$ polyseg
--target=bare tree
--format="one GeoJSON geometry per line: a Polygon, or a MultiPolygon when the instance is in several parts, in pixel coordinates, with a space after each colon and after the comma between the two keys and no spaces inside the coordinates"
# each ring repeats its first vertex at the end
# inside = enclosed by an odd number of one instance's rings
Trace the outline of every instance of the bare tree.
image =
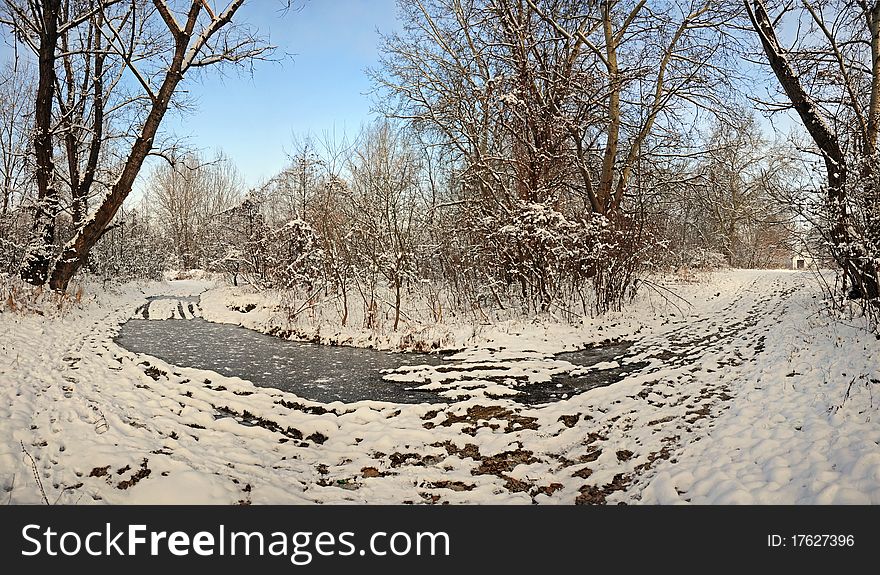
{"type": "Polygon", "coordinates": [[[420,166],[416,155],[400,131],[387,122],[372,125],[364,131],[354,150],[349,167],[351,195],[349,208],[355,225],[353,237],[355,256],[358,260],[357,270],[362,278],[364,287],[360,287],[363,297],[367,327],[373,327],[377,310],[377,289],[379,280],[384,279],[394,294],[394,311],[393,330],[399,329],[403,291],[408,282],[414,278],[415,266],[414,246],[421,224],[417,190],[420,166]]]}
{"type": "Polygon", "coordinates": [[[583,47],[574,40],[561,38],[521,3],[498,0],[479,2],[455,0],[433,0],[429,2],[400,2],[405,32],[385,37],[383,71],[374,73],[376,81],[388,90],[386,114],[409,121],[427,136],[455,151],[449,158],[460,163],[464,198],[486,213],[504,212],[518,199],[530,202],[552,201],[565,186],[560,185],[574,170],[569,129],[581,129],[592,122],[589,113],[595,89],[589,85],[592,74],[585,63],[583,47]]]}
{"type": "Polygon", "coordinates": [[[485,195],[500,194],[529,201],[544,201],[552,191],[564,188],[583,198],[588,210],[607,215],[619,211],[631,177],[650,140],[661,129],[672,129],[682,115],[701,108],[718,109],[729,71],[724,64],[724,22],[731,16],[710,0],[671,2],[655,8],[646,2],[608,0],[586,3],[570,0],[435,0],[401,3],[405,32],[384,38],[383,74],[376,74],[377,83],[386,87],[396,106],[385,111],[433,131],[438,139],[459,149],[468,173],[485,195]]]}
{"type": "Polygon", "coordinates": [[[319,152],[318,146],[312,137],[308,135],[300,138],[294,138],[293,145],[293,150],[289,155],[289,165],[270,181],[271,193],[275,199],[273,203],[279,219],[286,220],[294,218],[305,218],[308,211],[322,184],[324,173],[324,161],[319,152]]]}
{"type": "MultiPolygon", "coordinates": [[[[638,217],[639,194],[631,189],[634,177],[641,181],[642,164],[704,110],[720,112],[729,78],[724,22],[732,15],[710,0],[682,0],[655,6],[644,0],[609,0],[587,3],[575,0],[424,0],[399,3],[404,24],[402,32],[384,37],[382,70],[374,75],[377,83],[385,88],[385,113],[407,121],[431,144],[447,148],[458,169],[458,195],[450,201],[463,203],[460,233],[466,238],[470,230],[481,230],[476,242],[509,226],[527,231],[545,214],[560,226],[557,246],[566,245],[567,227],[593,229],[592,213],[606,218],[619,234],[606,256],[606,268],[623,269],[611,260],[624,256],[629,271],[610,282],[598,279],[601,269],[593,265],[574,266],[583,274],[594,274],[603,301],[613,302],[625,292],[633,261],[625,252],[637,251],[643,227],[638,217]]],[[[524,299],[538,302],[545,311],[556,294],[565,291],[552,280],[569,262],[540,252],[549,247],[529,239],[518,253],[498,243],[494,260],[508,262],[500,267],[492,265],[493,253],[476,273],[495,268],[500,275],[482,282],[500,304],[499,292],[518,282],[524,299]]],[[[599,238],[585,231],[583,238],[599,238]]]]}
{"type": "Polygon", "coordinates": [[[241,176],[228,157],[221,153],[212,162],[204,161],[198,155],[190,153],[173,164],[164,163],[154,168],[147,186],[147,193],[159,222],[170,237],[176,264],[186,269],[205,265],[206,240],[208,231],[216,217],[239,203],[243,188],[241,176]]]}
{"type": "Polygon", "coordinates": [[[681,112],[704,109],[717,114],[726,108],[723,98],[732,68],[726,60],[729,54],[724,48],[729,39],[725,26],[734,14],[720,3],[709,0],[687,0],[668,2],[656,6],[645,0],[605,0],[584,4],[576,2],[561,10],[558,1],[526,0],[527,4],[561,36],[578,41],[595,60],[603,87],[598,99],[606,112],[593,145],[599,148],[592,152],[579,143],[580,153],[595,153],[600,157],[597,182],[593,196],[594,209],[601,213],[612,213],[620,208],[634,171],[648,143],[660,130],[673,128],[679,121],[681,112]]]}
{"type": "Polygon", "coordinates": [[[21,272],[22,278],[38,286],[48,282],[51,289],[63,291],[111,222],[130,192],[147,156],[155,149],[157,133],[167,110],[174,104],[179,83],[193,70],[229,63],[245,62],[265,56],[270,48],[247,28],[231,23],[245,0],[232,0],[219,12],[204,0],[170,3],[165,0],[90,0],[82,3],[65,0],[4,0],[2,21],[37,55],[37,87],[35,99],[35,154],[38,197],[32,247],[21,272]],[[132,91],[116,107],[129,103],[128,126],[119,135],[116,176],[106,186],[94,210],[76,227],[72,238],[56,250],[55,222],[60,210],[59,184],[66,175],[80,210],[94,183],[97,158],[109,148],[110,135],[105,134],[110,91],[123,89],[132,91]],[[73,120],[90,116],[87,153],[79,153],[81,141],[73,120]],[[68,152],[67,173],[55,166],[56,140],[61,137],[68,152]],[[112,80],[101,71],[124,72],[125,82],[112,80]],[[70,52],[83,53],[77,70],[70,52]],[[62,120],[56,123],[56,111],[62,120]]]}
{"type": "Polygon", "coordinates": [[[211,260],[208,265],[210,269],[224,272],[232,276],[233,285],[239,285],[239,280],[262,287],[267,279],[267,252],[268,230],[263,213],[264,195],[258,190],[248,192],[239,204],[215,216],[212,221],[209,235],[211,260]]]}
{"type": "Polygon", "coordinates": [[[0,75],[0,186],[2,186],[2,206],[0,206],[0,215],[5,216],[15,205],[17,196],[19,203],[27,196],[26,191],[30,186],[30,172],[32,164],[31,145],[28,135],[30,130],[26,119],[31,116],[30,107],[32,103],[29,92],[32,88],[30,69],[17,57],[7,64],[0,75]]]}
{"type": "Polygon", "coordinates": [[[880,2],[863,0],[844,0],[832,3],[809,0],[778,6],[773,18],[762,0],[744,0],[745,7],[767,62],[779,81],[787,104],[782,107],[794,109],[822,157],[826,174],[826,235],[833,255],[850,286],[849,297],[876,300],[880,295],[876,258],[880,252],[880,209],[878,199],[877,141],[880,130],[880,2]],[[790,22],[797,29],[792,41],[783,43],[777,35],[780,22],[790,22]]]}
{"type": "Polygon", "coordinates": [[[700,227],[704,246],[721,251],[730,266],[751,268],[779,264],[786,259],[792,244],[791,229],[792,210],[774,195],[775,191],[786,187],[785,180],[793,176],[791,163],[782,151],[765,141],[753,116],[745,112],[738,117],[714,125],[705,145],[705,151],[695,167],[693,186],[694,194],[689,200],[697,204],[703,217],[693,218],[700,227]]]}

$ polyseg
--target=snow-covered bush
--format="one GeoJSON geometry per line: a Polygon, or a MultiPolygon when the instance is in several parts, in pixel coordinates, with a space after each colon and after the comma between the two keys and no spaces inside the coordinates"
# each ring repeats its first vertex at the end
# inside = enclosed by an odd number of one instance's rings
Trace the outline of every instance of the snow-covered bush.
{"type": "Polygon", "coordinates": [[[590,213],[577,218],[568,216],[546,203],[530,203],[519,201],[507,218],[487,217],[482,219],[481,224],[486,230],[486,241],[482,255],[507,288],[514,286],[528,305],[537,311],[548,311],[552,305],[564,308],[578,299],[586,313],[589,306],[600,312],[615,307],[624,299],[639,260],[625,228],[614,224],[603,215],[590,213]]]}
{"type": "Polygon", "coordinates": [[[312,226],[300,219],[294,219],[271,231],[268,235],[268,251],[266,255],[266,275],[272,287],[284,289],[303,287],[310,290],[322,280],[324,265],[324,253],[320,246],[320,239],[312,226]]]}
{"type": "Polygon", "coordinates": [[[728,267],[727,256],[717,251],[699,247],[691,250],[686,254],[683,254],[683,265],[689,268],[699,270],[716,270],[728,267]]]}
{"type": "Polygon", "coordinates": [[[222,212],[213,218],[208,253],[208,270],[229,274],[234,286],[242,282],[260,287],[266,283],[266,274],[265,263],[268,239],[268,229],[261,210],[262,198],[257,194],[252,193],[247,195],[238,205],[222,212]]]}
{"type": "Polygon", "coordinates": [[[14,210],[0,216],[0,273],[15,274],[20,266],[25,254],[25,249],[27,242],[30,222],[24,210],[14,210]]]}
{"type": "Polygon", "coordinates": [[[115,279],[123,281],[135,279],[160,279],[168,264],[169,258],[165,244],[146,216],[138,210],[120,210],[115,221],[92,250],[86,270],[104,279],[115,279]]]}

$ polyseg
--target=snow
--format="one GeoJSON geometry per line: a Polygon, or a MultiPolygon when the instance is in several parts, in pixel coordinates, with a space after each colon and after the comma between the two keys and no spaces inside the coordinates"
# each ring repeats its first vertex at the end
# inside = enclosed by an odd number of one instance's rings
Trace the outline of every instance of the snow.
{"type": "MultiPolygon", "coordinates": [[[[132,284],[106,290],[87,286],[81,305],[45,306],[43,315],[5,310],[0,315],[0,421],[0,498],[16,503],[64,503],[257,503],[418,503],[843,504],[880,503],[880,444],[877,339],[859,326],[827,316],[814,276],[804,272],[730,270],[705,276],[701,282],[684,282],[673,277],[655,280],[691,302],[680,311],[649,290],[628,309],[572,326],[547,319],[502,321],[476,329],[464,325],[420,326],[458,352],[439,366],[414,366],[389,371],[386,376],[442,390],[451,403],[402,404],[374,401],[319,403],[214,372],[169,365],[153,356],[131,353],[112,342],[120,326],[151,298],[150,319],[178,317],[177,299],[202,293],[199,315],[268,332],[283,326],[276,294],[218,287],[208,279],[132,284]],[[525,405],[518,396],[561,372],[599,373],[617,369],[628,371],[620,381],[543,405],[525,405]],[[558,353],[617,338],[634,342],[619,358],[583,368],[553,356],[558,353]]],[[[352,327],[322,326],[319,339],[390,348],[406,343],[403,334],[372,334],[352,327]]]]}
{"type": "Polygon", "coordinates": [[[771,504],[864,504],[880,502],[880,428],[877,421],[878,402],[872,396],[880,366],[875,353],[877,339],[863,331],[799,309],[789,321],[768,333],[766,358],[751,368],[729,408],[717,421],[707,444],[685,448],[675,465],[663,465],[641,496],[646,503],[674,503],[682,500],[700,504],[744,503],[771,504]],[[846,388],[855,379],[848,398],[846,388]]]}

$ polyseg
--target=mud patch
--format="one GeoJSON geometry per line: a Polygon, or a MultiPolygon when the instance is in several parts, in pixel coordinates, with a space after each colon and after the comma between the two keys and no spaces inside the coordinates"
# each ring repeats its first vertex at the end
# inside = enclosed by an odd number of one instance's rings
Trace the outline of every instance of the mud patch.
{"type": "MultiPolygon", "coordinates": [[[[447,412],[445,421],[441,422],[439,426],[448,427],[460,423],[468,423],[472,425],[462,427],[462,432],[472,436],[476,435],[479,429],[487,427],[493,430],[501,429],[501,424],[494,421],[507,421],[502,432],[507,433],[517,432],[525,429],[538,430],[537,418],[524,416],[500,406],[472,406],[467,409],[466,413],[457,415],[447,412]]],[[[430,429],[436,425],[431,422],[426,422],[423,427],[430,429]]]]}
{"type": "Polygon", "coordinates": [[[458,492],[471,491],[477,486],[474,484],[469,484],[459,481],[451,481],[443,480],[445,481],[427,482],[419,486],[434,489],[447,489],[458,492]]]}
{"type": "Polygon", "coordinates": [[[121,490],[125,490],[132,487],[142,480],[150,476],[151,470],[147,467],[148,463],[148,459],[144,458],[138,470],[128,479],[120,482],[116,487],[121,490]]]}

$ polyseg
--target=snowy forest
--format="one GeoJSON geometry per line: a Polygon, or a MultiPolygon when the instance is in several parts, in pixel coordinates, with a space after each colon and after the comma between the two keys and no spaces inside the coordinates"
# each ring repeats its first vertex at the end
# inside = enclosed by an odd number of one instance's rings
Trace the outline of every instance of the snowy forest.
{"type": "Polygon", "coordinates": [[[880,111],[875,8],[861,2],[807,2],[802,5],[700,1],[677,2],[467,1],[400,2],[401,31],[381,38],[382,63],[372,70],[380,115],[351,139],[303,134],[292,143],[289,165],[259,187],[246,190],[231,157],[183,148],[162,138],[161,121],[179,105],[178,84],[193,75],[272,58],[272,46],[235,18],[240,1],[216,12],[209,3],[193,2],[184,21],[165,2],[5,1],[2,21],[13,52],[4,65],[0,113],[3,194],[0,234],[3,274],[64,292],[77,272],[124,280],[160,276],[163,270],[200,269],[225,273],[236,284],[301,291],[314,301],[337,300],[343,325],[354,306],[368,325],[391,305],[396,330],[403,300],[417,298],[436,311],[516,308],[526,313],[554,310],[576,317],[621,307],[647,272],[679,266],[788,267],[793,253],[807,250],[842,270],[837,292],[868,302],[877,298],[877,226],[874,159],[880,111]],[[784,137],[770,136],[759,118],[788,114],[806,128],[784,137]],[[753,88],[763,72],[779,79],[765,102],[753,88]]]}
{"type": "MultiPolygon", "coordinates": [[[[368,68],[370,113],[355,130],[314,132],[291,124],[285,163],[255,183],[234,154],[187,140],[187,117],[199,109],[198,84],[220,76],[233,83],[269,66],[281,76],[298,60],[248,18],[262,9],[283,24],[309,15],[315,1],[249,0],[0,0],[0,319],[4,332],[0,393],[10,397],[0,432],[13,450],[0,454],[0,484],[15,502],[148,502],[166,501],[167,485],[213,502],[405,502],[879,503],[880,493],[873,394],[880,377],[875,351],[880,317],[880,0],[396,0],[396,27],[376,33],[379,58],[368,68]],[[266,364],[309,381],[292,390],[274,385],[253,358],[281,342],[312,346],[313,357],[346,347],[399,352],[368,362],[387,394],[315,371],[317,363],[287,364],[287,351],[266,351],[266,364]],[[195,340],[229,346],[212,365],[195,362],[195,340]],[[163,330],[144,349],[128,343],[158,326],[163,330]],[[251,460],[283,454],[271,473],[251,460]],[[117,485],[110,468],[135,472],[117,485]],[[772,428],[777,452],[758,434],[772,428]],[[800,457],[805,452],[835,453],[822,460],[800,457]],[[767,464],[735,460],[740,450],[767,464]]],[[[220,127],[253,103],[231,97],[220,127]]]]}

